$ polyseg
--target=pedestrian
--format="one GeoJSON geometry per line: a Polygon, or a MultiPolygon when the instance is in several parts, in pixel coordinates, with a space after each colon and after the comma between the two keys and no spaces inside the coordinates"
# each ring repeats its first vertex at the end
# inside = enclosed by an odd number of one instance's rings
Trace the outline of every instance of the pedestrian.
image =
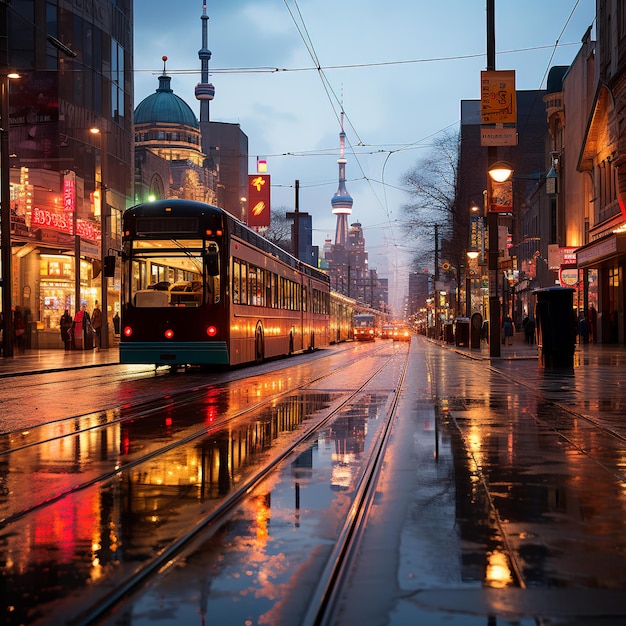
{"type": "Polygon", "coordinates": [[[503,344],[512,345],[513,331],[513,325],[512,318],[507,314],[503,319],[502,325],[504,330],[502,341],[503,344]]]}
{"type": "Polygon", "coordinates": [[[88,344],[91,339],[92,330],[90,316],[86,309],[86,304],[83,303],[80,310],[75,314],[73,322],[73,334],[74,348],[80,350],[85,349],[89,349],[93,346],[88,344]]]}
{"type": "Polygon", "coordinates": [[[591,342],[597,342],[597,311],[592,303],[588,311],[588,330],[591,342]]]}
{"type": "Polygon", "coordinates": [[[102,313],[100,309],[97,300],[96,302],[91,317],[91,325],[95,333],[95,343],[96,351],[99,351],[101,347],[101,341],[102,319],[102,313]]]}
{"type": "Polygon", "coordinates": [[[15,309],[13,317],[14,332],[16,345],[18,352],[23,352],[24,348],[25,330],[25,325],[24,320],[21,309],[18,305],[15,309]]]}
{"type": "Polygon", "coordinates": [[[69,312],[69,309],[65,309],[64,313],[60,319],[60,331],[62,340],[64,344],[65,350],[68,351],[72,349],[72,344],[73,332],[72,334],[73,321],[72,317],[69,312]]]}
{"type": "Polygon", "coordinates": [[[525,342],[531,345],[535,344],[535,321],[533,316],[529,315],[527,319],[526,323],[524,327],[525,338],[525,342]]]}
{"type": "Polygon", "coordinates": [[[115,336],[120,334],[120,319],[119,312],[116,311],[116,312],[112,320],[113,322],[115,336]]]}
{"type": "Polygon", "coordinates": [[[579,312],[578,324],[578,328],[579,344],[585,343],[584,344],[588,343],[589,337],[587,320],[584,311],[579,312]]]}

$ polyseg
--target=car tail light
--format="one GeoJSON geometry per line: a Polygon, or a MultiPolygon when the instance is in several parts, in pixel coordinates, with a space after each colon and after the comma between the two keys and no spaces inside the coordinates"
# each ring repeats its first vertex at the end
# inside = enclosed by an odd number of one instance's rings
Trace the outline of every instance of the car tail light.
{"type": "Polygon", "coordinates": [[[123,332],[124,336],[129,337],[133,334],[133,331],[131,327],[129,326],[125,326],[123,332]]]}
{"type": "Polygon", "coordinates": [[[215,336],[217,332],[217,328],[214,326],[210,326],[206,328],[206,333],[209,337],[213,337],[215,336]]]}
{"type": "Polygon", "coordinates": [[[174,331],[171,329],[167,329],[164,334],[166,339],[172,339],[174,335],[174,331]]]}

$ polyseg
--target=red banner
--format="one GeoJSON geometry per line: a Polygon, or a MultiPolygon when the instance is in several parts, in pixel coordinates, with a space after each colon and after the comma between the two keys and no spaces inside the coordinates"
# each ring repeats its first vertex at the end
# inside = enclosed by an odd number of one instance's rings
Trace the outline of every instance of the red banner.
{"type": "Polygon", "coordinates": [[[262,227],[266,227],[270,225],[270,175],[266,174],[255,174],[248,176],[248,210],[246,222],[249,226],[262,227]]]}

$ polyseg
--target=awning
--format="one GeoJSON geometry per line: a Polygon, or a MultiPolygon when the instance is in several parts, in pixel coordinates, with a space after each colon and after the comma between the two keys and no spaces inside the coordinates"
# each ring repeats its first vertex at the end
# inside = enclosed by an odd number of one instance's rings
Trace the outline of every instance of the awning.
{"type": "Polygon", "coordinates": [[[626,255],[626,232],[613,233],[598,240],[585,245],[577,249],[576,254],[578,268],[587,268],[601,265],[622,255],[626,255]]]}

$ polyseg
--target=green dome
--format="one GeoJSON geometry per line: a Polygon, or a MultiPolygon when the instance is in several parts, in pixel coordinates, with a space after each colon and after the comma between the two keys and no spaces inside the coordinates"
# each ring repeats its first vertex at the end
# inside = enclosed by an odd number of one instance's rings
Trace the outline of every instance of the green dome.
{"type": "Polygon", "coordinates": [[[136,108],[134,114],[134,124],[167,123],[184,125],[198,129],[199,124],[194,113],[187,103],[175,94],[170,86],[171,77],[163,74],[159,79],[159,86],[155,93],[145,98],[136,108]]]}

